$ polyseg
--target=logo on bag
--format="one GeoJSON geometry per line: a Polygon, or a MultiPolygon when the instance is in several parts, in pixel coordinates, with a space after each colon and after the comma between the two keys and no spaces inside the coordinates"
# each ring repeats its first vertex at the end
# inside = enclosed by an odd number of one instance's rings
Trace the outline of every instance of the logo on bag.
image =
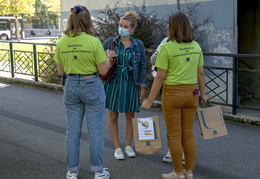
{"type": "Polygon", "coordinates": [[[215,106],[214,106],[203,109],[198,109],[197,111],[199,122],[201,133],[204,139],[209,139],[222,136],[227,135],[227,131],[223,117],[221,109],[219,105],[215,106]]]}
{"type": "Polygon", "coordinates": [[[150,146],[151,145],[150,141],[146,141],[146,146],[150,146]]]}
{"type": "Polygon", "coordinates": [[[204,116],[203,111],[197,111],[200,113],[201,117],[204,127],[208,129],[212,129],[213,128],[209,128],[206,123],[204,116]]]}
{"type": "Polygon", "coordinates": [[[145,129],[149,128],[149,122],[146,121],[142,123],[142,125],[145,129]]]}
{"type": "MultiPolygon", "coordinates": [[[[209,129],[213,129],[209,127],[208,127],[205,120],[203,111],[199,111],[201,116],[202,121],[205,128],[209,129]]],[[[218,134],[217,130],[214,130],[212,131],[213,135],[218,135],[218,134]]]]}
{"type": "Polygon", "coordinates": [[[213,130],[212,133],[213,131],[213,135],[217,135],[218,134],[217,130],[213,130]]]}

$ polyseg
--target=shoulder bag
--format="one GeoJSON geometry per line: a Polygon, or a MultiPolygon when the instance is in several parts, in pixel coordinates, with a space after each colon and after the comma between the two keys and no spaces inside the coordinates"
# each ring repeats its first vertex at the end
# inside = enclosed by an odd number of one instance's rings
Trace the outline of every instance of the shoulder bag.
{"type": "MultiPolygon", "coordinates": [[[[112,76],[112,75],[116,68],[116,57],[111,57],[113,58],[110,58],[111,65],[109,69],[105,75],[100,75],[99,73],[100,78],[104,81],[109,81],[112,76]]],[[[110,50],[114,50],[114,43],[115,43],[113,39],[112,38],[111,43],[110,50]]]]}

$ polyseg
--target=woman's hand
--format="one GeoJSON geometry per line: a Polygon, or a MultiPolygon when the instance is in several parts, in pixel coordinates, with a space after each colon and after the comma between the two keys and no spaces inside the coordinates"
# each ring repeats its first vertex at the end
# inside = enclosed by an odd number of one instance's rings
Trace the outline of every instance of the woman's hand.
{"type": "Polygon", "coordinates": [[[205,104],[208,100],[208,96],[206,95],[202,95],[201,98],[201,103],[205,104]]]}
{"type": "Polygon", "coordinates": [[[106,54],[108,58],[117,57],[118,56],[114,50],[108,50],[107,49],[106,54]]]}
{"type": "Polygon", "coordinates": [[[141,109],[148,109],[146,110],[150,109],[151,105],[152,107],[152,102],[150,102],[147,100],[143,102],[142,101],[141,109]]]}
{"type": "Polygon", "coordinates": [[[58,73],[60,76],[64,76],[65,74],[65,73],[61,64],[57,64],[57,69],[58,73]]]}

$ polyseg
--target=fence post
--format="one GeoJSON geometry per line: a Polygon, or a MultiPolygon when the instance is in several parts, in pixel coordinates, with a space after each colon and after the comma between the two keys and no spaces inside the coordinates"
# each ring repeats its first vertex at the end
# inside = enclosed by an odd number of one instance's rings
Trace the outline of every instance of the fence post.
{"type": "Polygon", "coordinates": [[[13,50],[13,46],[11,41],[9,44],[10,52],[10,56],[11,70],[11,77],[14,78],[14,61],[13,50]]]}
{"type": "Polygon", "coordinates": [[[233,59],[233,98],[232,111],[232,115],[236,115],[237,114],[238,100],[238,57],[234,56],[233,59]]]}
{"type": "Polygon", "coordinates": [[[35,81],[38,82],[38,66],[37,59],[36,48],[36,44],[33,44],[33,51],[34,65],[34,71],[35,81]]]}

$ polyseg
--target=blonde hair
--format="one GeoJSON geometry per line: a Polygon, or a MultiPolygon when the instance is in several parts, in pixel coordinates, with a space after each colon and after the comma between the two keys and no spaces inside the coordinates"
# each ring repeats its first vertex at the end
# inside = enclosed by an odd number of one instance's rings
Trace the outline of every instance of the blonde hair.
{"type": "Polygon", "coordinates": [[[188,17],[185,14],[178,12],[173,14],[169,17],[168,22],[169,26],[168,27],[168,38],[169,40],[173,40],[176,39],[176,41],[180,43],[183,42],[191,42],[196,39],[195,38],[194,34],[191,27],[188,17]]]}
{"type": "Polygon", "coordinates": [[[80,35],[81,32],[85,32],[88,34],[93,36],[94,34],[94,29],[90,14],[88,10],[85,6],[78,5],[73,7],[70,10],[71,13],[70,13],[66,27],[63,33],[69,36],[75,37],[76,36],[80,35]]]}
{"type": "Polygon", "coordinates": [[[127,20],[131,22],[131,27],[136,27],[137,25],[138,14],[132,11],[128,11],[130,12],[126,12],[124,16],[120,18],[126,20],[127,20]]]}

